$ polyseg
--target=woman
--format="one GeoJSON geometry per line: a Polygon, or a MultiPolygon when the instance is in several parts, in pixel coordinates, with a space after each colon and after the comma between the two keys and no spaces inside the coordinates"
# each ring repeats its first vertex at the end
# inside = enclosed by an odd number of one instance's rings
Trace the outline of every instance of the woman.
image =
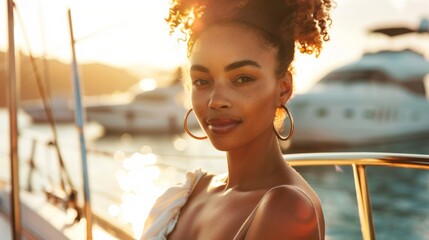
{"type": "MultiPolygon", "coordinates": [[[[278,131],[285,116],[289,114],[285,105],[292,95],[293,87],[291,67],[296,46],[301,52],[318,55],[323,41],[328,39],[327,28],[331,3],[327,0],[177,0],[172,3],[168,20],[173,32],[176,28],[187,33],[190,78],[193,110],[199,121],[200,125],[215,148],[227,152],[228,174],[223,176],[215,176],[199,170],[187,174],[187,181],[184,185],[171,188],[156,202],[148,217],[142,239],[324,239],[325,227],[321,203],[316,194],[304,179],[284,160],[277,138],[283,138],[278,131]]],[[[206,136],[195,136],[186,128],[186,121],[191,109],[185,119],[185,129],[191,136],[202,139],[206,136]]],[[[288,120],[292,126],[287,139],[293,131],[293,122],[289,116],[288,120]]]]}

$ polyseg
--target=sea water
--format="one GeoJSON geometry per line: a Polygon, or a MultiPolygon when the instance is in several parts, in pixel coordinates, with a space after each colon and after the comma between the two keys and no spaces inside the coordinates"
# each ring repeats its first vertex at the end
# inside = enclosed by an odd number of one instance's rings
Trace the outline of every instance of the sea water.
{"type": "MultiPolygon", "coordinates": [[[[114,135],[106,135],[100,126],[91,122],[84,128],[87,141],[92,210],[137,238],[143,229],[143,223],[151,206],[159,195],[169,187],[185,180],[185,172],[199,168],[215,173],[221,173],[226,171],[225,155],[212,147],[207,140],[200,141],[192,139],[183,134],[159,135],[134,135],[130,134],[114,135]]],[[[411,169],[384,167],[367,167],[367,176],[371,198],[373,218],[377,239],[409,239],[414,240],[429,239],[429,171],[411,169]]],[[[348,167],[298,167],[297,169],[313,187],[321,199],[324,211],[326,224],[326,239],[362,239],[352,169],[348,167]]],[[[34,184],[36,191],[48,187],[54,187],[58,181],[58,152],[48,145],[53,136],[50,126],[46,124],[32,124],[25,120],[20,123],[19,155],[20,159],[20,182],[23,188],[30,182],[34,184]],[[33,155],[37,170],[29,181],[29,160],[33,155]],[[34,138],[38,141],[33,150],[34,138]]],[[[82,185],[82,172],[77,131],[73,124],[57,125],[59,149],[75,187],[80,190],[82,185]]],[[[429,154],[429,138],[410,141],[351,148],[317,149],[318,152],[347,152],[354,151],[429,154]]],[[[9,140],[7,122],[7,112],[3,110],[0,114],[0,179],[10,179],[8,162],[9,140]]],[[[296,149],[292,148],[286,150],[285,159],[288,153],[313,152],[312,148],[296,149]]]]}

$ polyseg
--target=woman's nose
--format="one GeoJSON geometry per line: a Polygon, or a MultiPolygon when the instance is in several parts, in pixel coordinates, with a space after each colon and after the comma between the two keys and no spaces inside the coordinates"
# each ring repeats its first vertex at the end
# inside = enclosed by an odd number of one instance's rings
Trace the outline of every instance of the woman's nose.
{"type": "Polygon", "coordinates": [[[226,87],[222,85],[218,85],[218,86],[213,87],[210,98],[209,105],[210,108],[215,109],[229,108],[231,106],[230,95],[229,91],[228,91],[227,87],[226,87]]]}

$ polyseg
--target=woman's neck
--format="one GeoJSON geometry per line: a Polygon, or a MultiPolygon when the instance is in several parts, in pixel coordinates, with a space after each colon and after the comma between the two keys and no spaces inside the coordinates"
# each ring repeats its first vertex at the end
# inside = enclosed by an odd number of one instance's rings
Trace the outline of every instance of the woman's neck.
{"type": "Polygon", "coordinates": [[[266,141],[260,141],[262,144],[255,143],[237,150],[227,152],[228,168],[228,180],[226,185],[226,189],[248,190],[264,188],[272,184],[281,177],[281,173],[284,173],[284,169],[285,165],[280,147],[275,136],[274,135],[266,141]]]}

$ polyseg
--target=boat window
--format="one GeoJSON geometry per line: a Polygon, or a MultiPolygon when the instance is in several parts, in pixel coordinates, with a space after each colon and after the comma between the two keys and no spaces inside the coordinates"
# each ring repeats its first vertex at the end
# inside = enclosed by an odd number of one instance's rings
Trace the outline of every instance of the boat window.
{"type": "Polygon", "coordinates": [[[163,102],[168,101],[168,99],[166,95],[157,93],[155,92],[144,92],[146,93],[139,94],[135,96],[134,101],[143,102],[148,102],[146,101],[155,102],[163,102]]]}
{"type": "Polygon", "coordinates": [[[425,87],[424,81],[420,78],[421,79],[409,80],[407,81],[402,83],[401,86],[407,90],[411,91],[412,93],[417,94],[422,96],[426,96],[425,87]]]}
{"type": "Polygon", "coordinates": [[[326,108],[320,108],[318,109],[317,110],[316,115],[321,118],[326,117],[328,112],[326,108]]]}
{"type": "Polygon", "coordinates": [[[343,71],[333,72],[324,77],[321,81],[321,82],[326,83],[331,83],[340,81],[344,83],[351,84],[359,82],[383,83],[389,82],[391,81],[387,75],[380,71],[376,70],[368,70],[364,71],[343,71]]]}
{"type": "Polygon", "coordinates": [[[344,84],[352,84],[366,82],[364,83],[377,84],[392,84],[396,85],[413,93],[429,98],[429,74],[422,79],[422,77],[414,78],[416,79],[397,80],[391,78],[383,72],[376,70],[367,70],[365,71],[339,71],[330,73],[321,80],[320,83],[336,83],[340,82],[344,84]]]}
{"type": "Polygon", "coordinates": [[[349,108],[347,108],[346,110],[345,108],[344,115],[346,118],[351,118],[354,116],[354,112],[353,109],[349,108]]]}
{"type": "Polygon", "coordinates": [[[375,118],[375,114],[374,110],[370,109],[367,109],[363,112],[364,118],[369,119],[373,119],[375,118]]]}
{"type": "Polygon", "coordinates": [[[429,98],[429,74],[426,74],[423,80],[423,83],[425,91],[425,95],[428,100],[429,98]]]}

